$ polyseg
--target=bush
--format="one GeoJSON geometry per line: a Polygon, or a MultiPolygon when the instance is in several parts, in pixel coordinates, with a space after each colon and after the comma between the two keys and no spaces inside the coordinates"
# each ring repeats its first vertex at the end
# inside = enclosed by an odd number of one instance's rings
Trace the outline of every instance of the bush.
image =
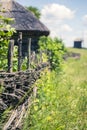
{"type": "Polygon", "coordinates": [[[50,62],[51,68],[52,70],[59,69],[61,69],[63,57],[64,53],[66,50],[62,41],[63,40],[59,40],[58,38],[51,39],[53,38],[47,37],[42,37],[39,42],[39,48],[40,46],[39,50],[42,51],[46,50],[45,51],[48,59],[49,64],[50,62]]]}
{"type": "Polygon", "coordinates": [[[10,18],[5,18],[2,16],[0,16],[0,24],[1,22],[0,27],[0,69],[4,69],[4,71],[7,67],[7,59],[8,45],[9,41],[11,37],[15,31],[15,29],[14,28],[10,28],[12,27],[8,24],[10,23],[14,20],[10,18]],[[6,30],[8,31],[5,31],[6,30]]]}

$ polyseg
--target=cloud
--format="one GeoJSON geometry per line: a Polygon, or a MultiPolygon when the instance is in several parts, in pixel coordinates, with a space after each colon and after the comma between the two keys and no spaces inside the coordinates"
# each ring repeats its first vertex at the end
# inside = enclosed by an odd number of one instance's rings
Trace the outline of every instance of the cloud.
{"type": "Polygon", "coordinates": [[[60,38],[66,39],[67,39],[69,38],[67,33],[69,33],[73,30],[69,25],[67,22],[67,19],[69,23],[69,20],[73,19],[75,15],[75,11],[71,10],[71,9],[66,7],[66,6],[58,4],[52,3],[54,4],[51,4],[45,5],[41,11],[41,19],[40,19],[49,29],[51,33],[51,37],[55,37],[56,36],[60,38]],[[66,38],[65,37],[66,35],[66,38]]]}
{"type": "Polygon", "coordinates": [[[65,24],[61,26],[61,30],[63,33],[63,31],[67,32],[71,32],[73,29],[67,24],[65,24]]]}
{"type": "Polygon", "coordinates": [[[87,25],[87,14],[83,16],[83,22],[86,26],[87,25]]]}
{"type": "Polygon", "coordinates": [[[52,21],[53,22],[55,20],[59,22],[66,19],[72,19],[74,16],[75,11],[73,11],[65,6],[63,5],[61,5],[53,3],[54,4],[49,4],[44,6],[44,7],[41,11],[41,20],[44,20],[50,23],[52,21]]]}
{"type": "Polygon", "coordinates": [[[63,5],[52,3],[54,4],[51,4],[45,5],[41,11],[41,19],[40,20],[49,28],[52,33],[52,34],[56,36],[58,34],[63,30],[64,31],[68,31],[68,32],[72,31],[72,29],[68,24],[64,24],[64,21],[67,20],[73,19],[75,14],[75,11],[72,10],[63,5]]]}
{"type": "Polygon", "coordinates": [[[76,12],[72,10],[63,5],[52,3],[54,4],[51,4],[45,5],[41,11],[41,21],[44,21],[42,22],[47,23],[45,24],[49,26],[47,27],[51,26],[55,26],[55,27],[65,20],[69,20],[73,18],[75,13],[76,12]]]}

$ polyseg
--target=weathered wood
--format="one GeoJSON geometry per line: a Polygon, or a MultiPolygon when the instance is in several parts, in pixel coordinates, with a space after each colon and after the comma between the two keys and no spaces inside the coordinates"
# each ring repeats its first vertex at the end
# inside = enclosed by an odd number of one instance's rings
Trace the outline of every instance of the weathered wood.
{"type": "Polygon", "coordinates": [[[9,18],[14,18],[14,22],[15,21],[11,26],[13,27],[18,31],[23,30],[25,33],[25,30],[28,34],[29,37],[29,35],[36,36],[41,36],[45,35],[45,36],[49,35],[49,31],[47,27],[41,22],[29,11],[29,12],[21,5],[16,2],[16,0],[0,0],[0,5],[3,5],[0,7],[0,11],[1,10],[5,9],[5,11],[1,11],[0,14],[0,16],[11,17],[9,18]]]}
{"type": "Polygon", "coordinates": [[[15,89],[15,93],[17,96],[21,95],[19,96],[24,96],[25,94],[25,92],[23,90],[19,89],[15,89]]]}
{"type": "Polygon", "coordinates": [[[42,51],[40,51],[40,63],[44,62],[43,61],[42,56],[42,51]]]}
{"type": "Polygon", "coordinates": [[[30,69],[31,59],[31,38],[29,38],[28,41],[28,48],[27,53],[28,51],[27,58],[27,69],[30,69]]]}
{"type": "Polygon", "coordinates": [[[18,47],[18,71],[22,70],[21,69],[22,61],[22,32],[19,32],[18,47]]]}
{"type": "Polygon", "coordinates": [[[0,113],[6,109],[7,107],[7,106],[1,98],[0,99],[0,113]]]}
{"type": "Polygon", "coordinates": [[[3,130],[7,130],[16,117],[17,115],[17,110],[14,110],[11,116],[8,121],[5,125],[3,129],[3,130]]]}
{"type": "Polygon", "coordinates": [[[15,129],[19,127],[21,124],[23,118],[26,112],[25,105],[23,103],[21,110],[19,117],[19,119],[17,118],[15,125],[14,129],[15,127],[15,129]]]}
{"type": "Polygon", "coordinates": [[[32,102],[31,103],[32,97],[31,99],[32,95],[32,93],[30,97],[29,95],[29,97],[22,105],[18,106],[16,110],[13,111],[9,119],[5,125],[4,126],[3,130],[10,130],[8,129],[13,130],[15,130],[19,128],[21,128],[22,124],[22,119],[26,117],[27,115],[27,111],[30,106],[32,102]]]}
{"type": "Polygon", "coordinates": [[[37,88],[36,85],[33,89],[33,94],[34,98],[36,98],[37,92],[37,88]]]}
{"type": "Polygon", "coordinates": [[[16,95],[13,93],[3,93],[2,96],[2,98],[6,100],[7,98],[9,100],[18,102],[19,101],[21,97],[16,95]]]}
{"type": "Polygon", "coordinates": [[[13,59],[13,52],[14,44],[14,40],[10,40],[9,46],[8,49],[8,72],[11,73],[12,71],[13,59]]]}

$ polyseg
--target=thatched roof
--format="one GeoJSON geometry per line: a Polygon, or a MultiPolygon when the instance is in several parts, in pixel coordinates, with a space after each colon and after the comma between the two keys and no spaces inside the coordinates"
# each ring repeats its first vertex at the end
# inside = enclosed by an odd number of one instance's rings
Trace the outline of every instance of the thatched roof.
{"type": "Polygon", "coordinates": [[[27,32],[31,33],[30,32],[38,33],[38,35],[49,35],[49,31],[47,27],[34,16],[33,13],[32,13],[26,9],[21,5],[15,1],[13,0],[0,0],[0,4],[2,5],[1,8],[2,11],[4,8],[5,12],[4,13],[0,11],[0,15],[2,15],[6,17],[13,18],[15,19],[15,21],[12,25],[12,27],[13,27],[18,31],[27,32]]]}

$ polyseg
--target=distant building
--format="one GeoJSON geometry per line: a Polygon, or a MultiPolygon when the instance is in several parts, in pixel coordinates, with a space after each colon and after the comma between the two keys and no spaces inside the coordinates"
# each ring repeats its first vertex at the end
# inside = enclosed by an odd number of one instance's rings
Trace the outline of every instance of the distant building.
{"type": "Polygon", "coordinates": [[[81,39],[77,39],[75,40],[74,41],[74,48],[82,48],[82,44],[83,40],[81,39]]]}

